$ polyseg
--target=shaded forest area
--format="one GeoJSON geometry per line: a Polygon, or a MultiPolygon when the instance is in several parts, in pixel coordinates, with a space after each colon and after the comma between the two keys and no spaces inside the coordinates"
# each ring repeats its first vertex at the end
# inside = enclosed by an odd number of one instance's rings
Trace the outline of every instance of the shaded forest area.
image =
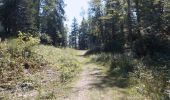
{"type": "MultiPolygon", "coordinates": [[[[11,38],[16,38],[17,47],[6,47],[6,42],[0,43],[0,55],[3,55],[0,57],[1,71],[0,69],[1,77],[0,83],[6,83],[13,78],[3,80],[5,76],[4,72],[10,71],[10,67],[5,70],[5,66],[10,66],[23,65],[18,61],[23,61],[25,67],[31,63],[32,68],[35,69],[34,65],[40,66],[45,64],[39,64],[40,59],[33,57],[30,47],[37,45],[40,43],[47,45],[52,45],[56,47],[68,47],[83,50],[88,50],[86,56],[95,55],[94,61],[109,66],[108,77],[116,76],[124,80],[117,80],[123,83],[121,87],[127,86],[131,87],[136,86],[140,94],[150,96],[154,100],[168,100],[170,93],[170,0],[91,0],[89,3],[88,17],[83,19],[80,26],[74,17],[70,33],[68,33],[67,27],[63,24],[66,19],[64,9],[65,5],[64,0],[0,0],[0,36],[3,40],[11,38]],[[9,62],[7,58],[11,59],[17,63],[9,62]],[[29,53],[26,57],[25,61],[25,53],[29,53]]],[[[17,72],[23,69],[18,70],[14,68],[17,72]]],[[[17,76],[18,76],[18,73],[13,73],[17,76]]],[[[69,77],[68,72],[66,77],[69,77]]]]}
{"type": "Polygon", "coordinates": [[[64,26],[65,17],[65,13],[64,8],[65,5],[63,0],[17,0],[1,0],[0,13],[0,20],[3,27],[3,31],[1,32],[1,36],[2,38],[15,37],[17,36],[19,31],[35,36],[39,36],[41,38],[41,42],[47,44],[51,44],[55,46],[66,46],[66,30],[64,26]]]}

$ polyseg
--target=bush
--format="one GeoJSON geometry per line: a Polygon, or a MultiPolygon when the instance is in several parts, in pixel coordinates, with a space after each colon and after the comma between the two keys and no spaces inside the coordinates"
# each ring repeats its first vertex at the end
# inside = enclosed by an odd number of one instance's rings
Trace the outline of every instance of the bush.
{"type": "Polygon", "coordinates": [[[111,65],[111,69],[115,70],[113,69],[116,69],[114,68],[119,69],[119,73],[122,75],[124,76],[122,77],[128,77],[129,72],[133,72],[134,71],[134,67],[133,69],[134,65],[133,60],[130,58],[126,56],[122,55],[115,55],[112,61],[111,65]]]}
{"type": "Polygon", "coordinates": [[[161,100],[165,100],[168,98],[166,98],[167,96],[165,92],[166,91],[169,84],[170,83],[166,82],[170,80],[170,62],[169,64],[170,56],[170,42],[169,37],[164,34],[145,34],[144,36],[136,41],[133,49],[136,55],[136,57],[141,58],[142,58],[142,62],[141,60],[140,63],[135,66],[137,66],[134,74],[137,76],[135,76],[138,81],[138,83],[143,84],[144,87],[143,87],[146,93],[144,94],[148,94],[155,99],[161,100]]]}
{"type": "Polygon", "coordinates": [[[39,44],[40,41],[39,38],[36,38],[31,35],[25,33],[19,32],[18,37],[17,39],[13,39],[9,40],[8,45],[9,49],[11,52],[12,54],[16,53],[17,54],[21,54],[27,51],[30,51],[30,48],[34,46],[39,44]],[[14,50],[14,53],[12,53],[13,52],[14,50]]]}
{"type": "Polygon", "coordinates": [[[39,40],[38,38],[34,38],[30,35],[24,34],[26,33],[19,32],[19,35],[17,39],[13,39],[8,42],[6,41],[2,43],[0,43],[0,85],[8,84],[9,85],[15,84],[18,80],[22,78],[24,74],[24,69],[26,69],[30,71],[35,71],[41,68],[41,63],[43,62],[42,58],[38,57],[37,56],[37,55],[32,53],[30,49],[33,46],[39,44],[39,40]]]}
{"type": "Polygon", "coordinates": [[[169,76],[168,78],[169,74],[168,76],[169,71],[164,67],[160,68],[156,67],[156,66],[151,68],[151,67],[152,66],[148,67],[145,65],[141,62],[141,61],[137,63],[136,66],[134,66],[135,69],[133,73],[130,74],[131,82],[134,83],[138,84],[137,90],[142,94],[149,96],[154,100],[168,100],[168,95],[166,93],[167,88],[168,90],[168,86],[169,82],[168,84],[169,76]]]}
{"type": "Polygon", "coordinates": [[[41,35],[40,39],[42,44],[52,44],[52,40],[50,36],[44,33],[44,34],[41,35]]]}

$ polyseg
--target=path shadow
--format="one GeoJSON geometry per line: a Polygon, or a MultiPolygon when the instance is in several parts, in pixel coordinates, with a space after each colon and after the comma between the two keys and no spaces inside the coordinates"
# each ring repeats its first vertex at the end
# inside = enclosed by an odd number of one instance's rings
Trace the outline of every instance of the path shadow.
{"type": "Polygon", "coordinates": [[[85,56],[80,54],[79,56],[79,54],[75,56],[80,57],[87,57],[85,56]]]}
{"type": "MultiPolygon", "coordinates": [[[[94,77],[98,80],[97,81],[90,84],[92,88],[95,87],[99,89],[111,88],[115,87],[120,88],[127,88],[128,86],[128,77],[127,77],[128,75],[121,74],[121,72],[117,72],[113,67],[109,67],[111,68],[107,71],[105,75],[103,75],[103,69],[99,67],[95,68],[92,69],[97,72],[93,73],[89,74],[91,75],[89,76],[94,77]]],[[[81,55],[77,55],[75,56],[84,57],[89,57],[88,53],[87,55],[88,50],[87,52],[81,55]]],[[[89,61],[84,64],[94,64],[94,62],[93,61],[89,61]]],[[[99,65],[100,67],[100,64],[99,65]]]]}
{"type": "Polygon", "coordinates": [[[91,77],[94,77],[99,80],[95,82],[91,84],[90,83],[91,87],[95,87],[99,89],[110,88],[116,87],[119,88],[127,88],[128,86],[128,79],[127,75],[123,75],[118,72],[114,71],[116,70],[110,69],[109,70],[105,75],[101,75],[103,74],[103,69],[99,67],[100,68],[94,68],[93,70],[97,71],[96,72],[91,74],[90,73],[91,77]]]}
{"type": "Polygon", "coordinates": [[[91,84],[91,85],[96,87],[97,88],[101,89],[108,88],[116,87],[121,88],[126,88],[127,86],[127,79],[125,78],[120,78],[105,76],[106,77],[98,76],[96,77],[100,78],[98,77],[102,78],[99,82],[91,84]]]}

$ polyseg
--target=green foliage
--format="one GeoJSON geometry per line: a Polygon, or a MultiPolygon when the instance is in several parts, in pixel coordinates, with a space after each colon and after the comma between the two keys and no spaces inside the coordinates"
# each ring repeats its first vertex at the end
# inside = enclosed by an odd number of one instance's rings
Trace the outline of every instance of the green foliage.
{"type": "Polygon", "coordinates": [[[111,40],[108,42],[104,43],[104,46],[102,47],[104,52],[110,52],[114,54],[115,53],[122,53],[124,49],[125,40],[124,39],[124,35],[120,33],[115,35],[113,40],[111,40]]]}
{"type": "Polygon", "coordinates": [[[4,27],[4,32],[2,36],[6,37],[17,36],[18,31],[20,30],[27,33],[28,32],[32,33],[34,35],[35,32],[36,34],[37,27],[36,29],[35,23],[34,10],[32,6],[33,5],[33,1],[31,0],[3,0],[2,3],[3,3],[1,11],[2,11],[1,15],[2,19],[1,19],[3,27],[4,27]]]}
{"type": "Polygon", "coordinates": [[[64,25],[65,17],[65,13],[64,9],[65,5],[63,0],[43,0],[42,3],[41,10],[43,11],[39,14],[41,14],[41,20],[40,27],[41,25],[40,29],[41,27],[41,33],[45,33],[49,35],[51,37],[52,41],[52,45],[57,46],[64,46],[62,47],[66,46],[65,40],[67,39],[64,25]]]}
{"type": "Polygon", "coordinates": [[[9,48],[10,53],[14,55],[15,57],[15,55],[18,56],[16,55],[24,56],[25,51],[26,52],[30,52],[30,48],[35,45],[38,45],[40,40],[37,38],[33,38],[33,36],[28,34],[29,33],[25,34],[27,33],[23,33],[19,31],[18,37],[19,38],[10,40],[9,44],[8,42],[9,48]]]}
{"type": "Polygon", "coordinates": [[[84,50],[88,48],[88,40],[89,42],[88,38],[89,40],[88,31],[88,27],[87,29],[88,25],[87,21],[83,18],[83,19],[80,26],[79,30],[78,39],[78,43],[79,49],[84,50]]]}
{"type": "Polygon", "coordinates": [[[40,38],[41,39],[41,43],[44,44],[52,44],[52,40],[50,36],[47,34],[42,34],[40,38]]]}
{"type": "Polygon", "coordinates": [[[19,45],[21,47],[22,47],[21,51],[23,49],[25,51],[29,50],[29,48],[33,46],[38,45],[40,41],[39,38],[35,38],[31,35],[29,33],[25,34],[27,33],[23,33],[19,31],[18,40],[16,40],[18,46],[19,45]]]}
{"type": "Polygon", "coordinates": [[[0,48],[1,46],[0,51],[0,56],[1,54],[0,63],[0,81],[1,85],[0,83],[1,86],[5,84],[3,83],[10,83],[7,85],[12,85],[16,82],[13,80],[16,80],[21,77],[22,77],[23,68],[21,64],[17,61],[19,61],[19,58],[17,59],[12,58],[11,56],[12,56],[8,50],[7,43],[0,43],[0,48]]]}
{"type": "Polygon", "coordinates": [[[168,90],[169,82],[168,84],[169,78],[169,74],[168,74],[169,72],[166,67],[162,68],[158,68],[157,66],[154,66],[155,69],[148,68],[147,66],[139,62],[135,67],[135,69],[134,73],[131,73],[131,79],[132,81],[137,83],[138,84],[137,88],[138,92],[142,93],[140,94],[148,95],[154,100],[154,99],[163,100],[168,100],[168,94],[166,94],[166,90],[168,90]]]}
{"type": "Polygon", "coordinates": [[[89,7],[88,24],[90,26],[86,27],[88,28],[88,33],[90,37],[89,38],[89,44],[90,48],[94,47],[95,46],[100,46],[102,42],[108,38],[105,37],[109,37],[107,33],[105,32],[104,34],[103,24],[105,24],[101,22],[103,21],[99,19],[103,14],[103,9],[102,0],[91,0],[89,4],[91,6],[89,7]]]}
{"type": "Polygon", "coordinates": [[[35,54],[31,53],[30,49],[31,47],[36,45],[39,43],[39,39],[34,38],[31,36],[26,35],[25,33],[19,32],[19,37],[8,42],[7,41],[0,43],[0,56],[1,54],[0,63],[0,80],[1,86],[4,85],[15,85],[18,80],[23,78],[24,74],[24,72],[23,74],[25,68],[28,67],[28,70],[31,72],[33,72],[37,70],[41,69],[41,65],[43,62],[42,58],[41,57],[37,57],[37,54],[35,54]]]}
{"type": "Polygon", "coordinates": [[[78,30],[79,32],[78,27],[78,23],[76,18],[73,19],[73,20],[71,34],[69,36],[69,44],[71,48],[73,48],[77,49],[78,43],[77,44],[78,36],[78,30]]]}
{"type": "Polygon", "coordinates": [[[137,56],[142,57],[140,56],[145,56],[150,55],[151,57],[154,56],[156,57],[156,53],[157,55],[158,53],[162,55],[162,57],[165,55],[169,56],[170,42],[167,36],[161,35],[157,35],[151,34],[153,35],[145,35],[140,39],[137,40],[134,45],[134,49],[133,47],[135,53],[136,53],[137,56]]]}
{"type": "Polygon", "coordinates": [[[124,48],[124,44],[125,42],[123,38],[124,36],[121,34],[119,34],[115,36],[113,40],[109,40],[108,42],[103,43],[103,45],[101,46],[97,46],[89,49],[86,53],[86,55],[96,54],[100,54],[101,52],[110,53],[114,53],[112,54],[119,53],[123,53],[124,51],[123,52],[124,48]]]}
{"type": "MultiPolygon", "coordinates": [[[[92,55],[92,60],[100,64],[102,64],[106,67],[107,66],[109,66],[109,68],[107,72],[108,77],[114,77],[116,80],[115,84],[120,87],[126,87],[128,86],[134,88],[134,86],[136,87],[135,90],[141,94],[144,95],[151,97],[153,100],[157,99],[158,100],[169,100],[168,95],[166,92],[168,89],[170,85],[169,82],[170,77],[169,73],[170,71],[168,67],[161,64],[156,61],[152,60],[152,61],[147,58],[144,59],[147,61],[139,60],[123,55],[119,54],[117,54],[101,53],[102,54],[92,55]],[[147,62],[145,61],[151,62],[148,64],[143,64],[147,62]]],[[[165,64],[168,65],[170,64],[165,64]]]]}
{"type": "Polygon", "coordinates": [[[0,35],[0,36],[4,38],[13,37],[17,37],[18,31],[21,31],[26,33],[30,33],[34,36],[38,36],[41,33],[45,33],[49,35],[53,41],[51,41],[53,45],[58,46],[66,46],[66,39],[67,41],[66,33],[64,30],[65,13],[64,9],[65,5],[63,0],[1,0],[0,9],[0,22],[2,22],[3,30],[3,31],[0,35]]]}

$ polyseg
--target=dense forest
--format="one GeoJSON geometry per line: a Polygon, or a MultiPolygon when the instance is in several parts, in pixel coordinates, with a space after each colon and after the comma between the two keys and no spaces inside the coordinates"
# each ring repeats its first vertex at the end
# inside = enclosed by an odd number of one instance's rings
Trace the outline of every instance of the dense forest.
{"type": "Polygon", "coordinates": [[[23,32],[28,33],[34,36],[39,36],[41,32],[41,37],[42,43],[50,43],[54,45],[55,46],[66,46],[66,33],[64,25],[65,15],[64,7],[65,5],[63,0],[17,0],[1,0],[0,13],[1,19],[1,23],[3,27],[3,30],[1,36],[3,38],[14,36],[14,37],[18,35],[18,31],[22,31],[23,32]]]}
{"type": "MultiPolygon", "coordinates": [[[[1,88],[8,86],[7,90],[13,86],[15,86],[25,75],[23,74],[25,70],[29,70],[31,74],[35,73],[47,66],[61,66],[56,68],[57,72],[59,69],[61,84],[65,84],[70,79],[76,77],[77,72],[81,72],[76,56],[74,49],[79,50],[86,50],[85,57],[89,57],[94,62],[108,68],[107,75],[112,81],[111,77],[116,77],[117,81],[121,88],[129,87],[132,88],[136,87],[136,90],[140,95],[145,96],[152,100],[169,100],[170,96],[170,0],[90,0],[88,12],[88,17],[82,16],[82,22],[79,24],[76,18],[73,19],[70,32],[65,24],[66,19],[65,8],[66,5],[64,0],[0,0],[0,75],[0,94],[2,93],[1,88]]],[[[133,100],[125,98],[124,100],[133,100]]],[[[141,99],[134,99],[137,100],[143,100],[141,99]]],[[[123,100],[119,98],[118,100],[123,100]]],[[[0,99],[1,100],[1,94],[0,99]]]]}

